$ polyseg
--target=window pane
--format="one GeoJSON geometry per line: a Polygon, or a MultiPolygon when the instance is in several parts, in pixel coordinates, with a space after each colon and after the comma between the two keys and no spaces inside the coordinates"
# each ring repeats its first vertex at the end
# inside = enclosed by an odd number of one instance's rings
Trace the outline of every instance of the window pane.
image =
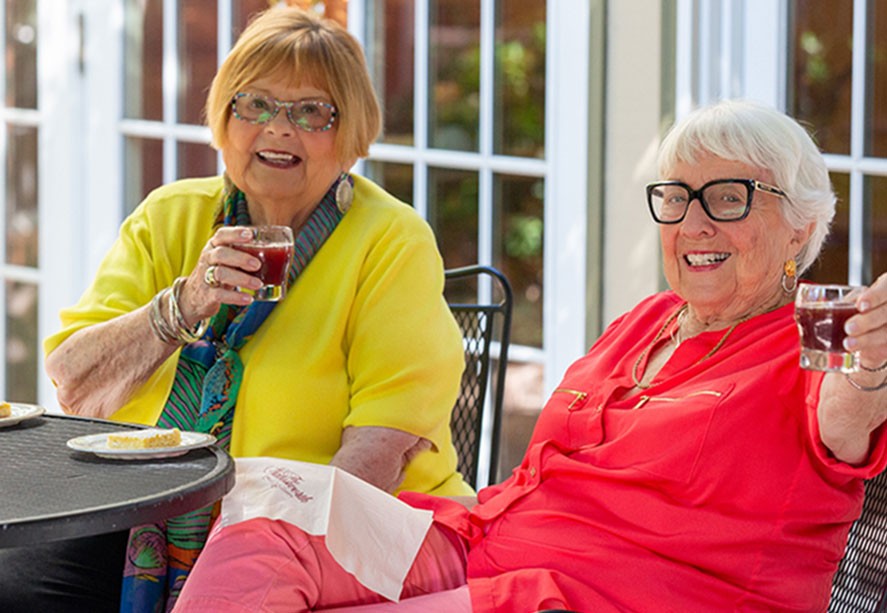
{"type": "Polygon", "coordinates": [[[6,399],[32,403],[37,401],[37,387],[38,367],[42,355],[37,354],[40,346],[37,325],[38,301],[37,285],[28,283],[7,281],[5,285],[6,293],[6,399]]]}
{"type": "Polygon", "coordinates": [[[812,126],[819,146],[828,153],[847,154],[850,150],[850,114],[852,58],[852,2],[835,4],[830,10],[822,10],[822,3],[816,0],[792,0],[791,5],[793,20],[790,32],[793,56],[789,71],[790,114],[812,126]]]}
{"type": "Polygon", "coordinates": [[[217,18],[216,3],[208,3],[203,0],[180,0],[178,25],[179,31],[178,51],[179,55],[179,70],[177,122],[198,125],[203,123],[204,119],[203,109],[207,93],[216,70],[217,58],[217,18]]]}
{"type": "Polygon", "coordinates": [[[411,164],[392,163],[376,161],[368,161],[366,164],[367,176],[397,198],[413,207],[413,168],[411,164]]]}
{"type": "Polygon", "coordinates": [[[544,158],[545,70],[546,0],[500,0],[497,14],[496,43],[495,129],[494,140],[495,153],[508,155],[544,158]]]}
{"type": "Polygon", "coordinates": [[[413,125],[414,119],[414,0],[375,0],[371,6],[368,17],[369,22],[367,52],[371,75],[379,96],[384,118],[383,142],[410,145],[414,143],[413,125]]]}
{"type": "Polygon", "coordinates": [[[37,128],[11,125],[7,127],[6,200],[6,260],[9,263],[23,266],[38,267],[38,174],[37,157],[38,137],[37,128]]]}
{"type": "Polygon", "coordinates": [[[868,102],[866,110],[866,154],[880,157],[887,157],[887,9],[883,2],[868,2],[868,24],[869,40],[867,50],[868,90],[868,102]]]}
{"type": "Polygon", "coordinates": [[[478,263],[478,177],[475,172],[456,170],[430,168],[428,174],[428,220],[434,230],[446,268],[451,268],[478,263]]]}
{"type": "Polygon", "coordinates": [[[10,107],[37,109],[37,86],[36,81],[37,45],[36,0],[6,0],[5,47],[5,76],[6,105],[10,107]]]}
{"type": "Polygon", "coordinates": [[[868,193],[865,201],[871,204],[871,221],[864,223],[864,232],[871,234],[865,239],[870,246],[871,260],[871,266],[863,269],[867,271],[867,277],[862,280],[867,284],[871,283],[880,273],[887,271],[887,177],[869,177],[867,181],[868,185],[868,193]]]}
{"type": "Polygon", "coordinates": [[[511,283],[514,295],[512,341],[518,344],[542,348],[543,250],[544,239],[543,208],[544,182],[541,178],[513,176],[495,176],[494,192],[496,227],[493,232],[494,248],[494,265],[504,273],[511,283]]]}
{"type": "Polygon", "coordinates": [[[183,178],[213,176],[219,174],[217,160],[217,152],[208,145],[199,143],[178,142],[177,147],[177,178],[183,178]]]}
{"type": "Polygon", "coordinates": [[[250,21],[254,18],[256,14],[268,8],[269,4],[267,0],[232,0],[232,15],[233,33],[232,42],[236,39],[250,21]]]}
{"type": "Polygon", "coordinates": [[[849,263],[848,251],[849,243],[849,175],[842,173],[831,173],[831,180],[838,200],[835,216],[828,236],[818,259],[802,277],[817,282],[830,283],[846,283],[848,279],[849,263]]]}
{"type": "Polygon", "coordinates": [[[478,151],[480,34],[479,19],[479,3],[475,0],[439,0],[430,2],[430,38],[429,61],[430,86],[428,115],[429,119],[429,144],[436,148],[467,151],[478,151]]]}
{"type": "Polygon", "coordinates": [[[163,121],[162,86],[163,38],[163,0],[127,0],[125,9],[124,74],[124,113],[127,118],[163,121]]]}
{"type": "Polygon", "coordinates": [[[161,140],[129,137],[125,141],[124,214],[128,216],[149,192],[162,184],[163,180],[163,144],[161,140]]]}

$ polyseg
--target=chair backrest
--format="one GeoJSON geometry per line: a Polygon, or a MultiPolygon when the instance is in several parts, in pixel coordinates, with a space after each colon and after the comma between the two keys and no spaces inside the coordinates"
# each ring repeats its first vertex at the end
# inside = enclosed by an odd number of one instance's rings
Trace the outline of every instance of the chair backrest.
{"type": "Polygon", "coordinates": [[[460,393],[453,411],[451,422],[453,441],[459,457],[459,470],[468,482],[476,487],[482,484],[478,478],[481,444],[485,410],[489,412],[491,433],[488,483],[495,483],[497,475],[502,406],[510,336],[512,309],[512,290],[506,277],[494,267],[475,265],[445,271],[446,283],[445,295],[451,310],[462,332],[466,365],[462,378],[460,393]],[[491,284],[489,295],[495,298],[485,302],[477,302],[478,287],[487,282],[491,284]],[[498,342],[498,355],[494,357],[491,353],[494,342],[498,342]]]}
{"type": "Polygon", "coordinates": [[[887,612],[887,471],[865,482],[864,506],[860,517],[851,527],[844,556],[834,577],[829,608],[829,613],[887,612]]]}

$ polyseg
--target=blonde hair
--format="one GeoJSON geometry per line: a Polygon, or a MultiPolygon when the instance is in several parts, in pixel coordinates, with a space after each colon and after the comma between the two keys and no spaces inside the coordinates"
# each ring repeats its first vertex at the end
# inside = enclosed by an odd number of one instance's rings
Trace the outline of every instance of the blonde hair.
{"type": "Polygon", "coordinates": [[[659,151],[659,172],[661,177],[668,177],[678,162],[692,163],[708,154],[767,170],[772,174],[775,185],[785,192],[784,206],[779,208],[792,228],[799,229],[813,222],[814,230],[798,256],[797,267],[800,274],[811,266],[819,254],[835,212],[836,200],[824,158],[810,135],[797,121],[776,109],[756,102],[737,100],[724,100],[694,111],[675,125],[663,141],[659,151]]]}
{"type": "Polygon", "coordinates": [[[328,91],[337,109],[335,147],[338,160],[345,164],[368,155],[370,145],[380,133],[382,122],[380,109],[368,72],[363,52],[357,40],[337,23],[296,7],[275,7],[262,12],[245,29],[215,75],[207,97],[206,110],[207,123],[212,133],[212,145],[219,150],[227,144],[227,125],[231,115],[231,101],[235,94],[254,81],[269,76],[279,76],[282,84],[293,87],[308,84],[328,91]]]}

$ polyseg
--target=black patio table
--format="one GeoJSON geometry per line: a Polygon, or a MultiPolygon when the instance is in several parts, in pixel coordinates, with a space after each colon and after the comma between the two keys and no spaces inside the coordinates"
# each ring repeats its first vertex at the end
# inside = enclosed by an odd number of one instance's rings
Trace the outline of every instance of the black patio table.
{"type": "Polygon", "coordinates": [[[184,455],[170,458],[129,460],[103,458],[90,453],[69,449],[66,444],[69,439],[79,436],[139,428],[139,426],[97,419],[51,415],[43,415],[0,430],[0,548],[113,532],[179,515],[219,500],[234,485],[234,462],[227,453],[214,445],[190,450],[184,455]]]}

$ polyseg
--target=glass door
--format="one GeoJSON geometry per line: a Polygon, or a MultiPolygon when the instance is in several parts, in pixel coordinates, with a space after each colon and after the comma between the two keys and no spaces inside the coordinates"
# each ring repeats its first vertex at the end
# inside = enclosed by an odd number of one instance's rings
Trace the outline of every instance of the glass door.
{"type": "Polygon", "coordinates": [[[809,126],[825,157],[838,198],[836,215],[821,257],[805,276],[818,281],[868,283],[887,270],[887,145],[883,134],[887,120],[887,9],[877,0],[852,0],[831,4],[826,12],[816,0],[751,1],[737,4],[726,0],[679,0],[676,60],[678,113],[720,97],[743,97],[762,100],[779,107],[809,126]]]}
{"type": "Polygon", "coordinates": [[[38,104],[37,62],[38,52],[38,17],[36,0],[6,1],[2,16],[6,61],[3,66],[3,130],[0,136],[4,170],[2,181],[4,194],[3,214],[0,218],[0,245],[2,249],[2,303],[4,316],[0,320],[0,358],[5,366],[0,375],[0,393],[5,399],[29,402],[37,402],[40,363],[38,314],[42,283],[40,241],[40,173],[38,157],[41,120],[38,104]]]}
{"type": "MultiPolygon", "coordinates": [[[[589,61],[587,46],[570,49],[569,41],[588,41],[589,3],[520,0],[353,0],[349,6],[351,30],[363,34],[372,75],[383,105],[385,130],[362,171],[419,211],[434,228],[447,269],[477,263],[493,265],[506,275],[514,289],[515,306],[506,390],[502,465],[506,475],[519,459],[544,398],[570,362],[584,352],[587,186],[579,177],[587,177],[587,166],[570,175],[571,163],[586,164],[587,81],[580,77],[589,61]],[[566,83],[575,83],[580,94],[571,99],[566,83]],[[568,130],[573,138],[561,139],[568,130]]],[[[488,300],[489,286],[476,288],[482,298],[488,300]]]]}
{"type": "Polygon", "coordinates": [[[841,3],[825,13],[819,4],[810,0],[793,0],[789,5],[789,56],[787,88],[788,111],[813,127],[817,142],[825,153],[838,198],[838,206],[831,233],[821,257],[811,272],[811,277],[818,280],[868,284],[881,273],[887,272],[887,9],[882,2],[863,0],[841,3]]]}

